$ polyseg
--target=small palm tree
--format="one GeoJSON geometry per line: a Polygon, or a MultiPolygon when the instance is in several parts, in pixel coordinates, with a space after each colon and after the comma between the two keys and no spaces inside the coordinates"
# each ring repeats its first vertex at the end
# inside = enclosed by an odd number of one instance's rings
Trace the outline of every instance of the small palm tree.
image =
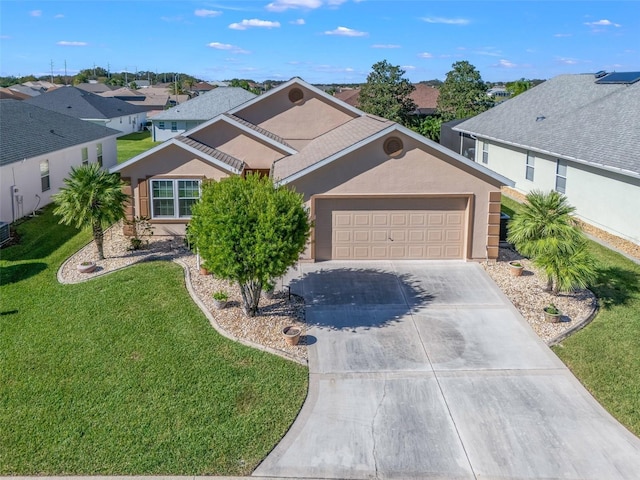
{"type": "Polygon", "coordinates": [[[526,196],[526,202],[516,214],[509,224],[508,240],[524,256],[532,258],[536,266],[540,267],[547,277],[547,289],[556,293],[584,287],[594,278],[596,272],[595,263],[587,251],[585,237],[573,216],[575,208],[569,204],[565,196],[555,191],[548,192],[532,191],[526,196]]]}
{"type": "Polygon", "coordinates": [[[91,228],[100,260],[104,259],[103,239],[105,227],[123,218],[125,214],[125,204],[129,198],[122,190],[123,183],[117,175],[111,174],[104,170],[96,163],[76,167],[72,167],[68,178],[64,180],[65,186],[52,198],[57,205],[54,210],[54,214],[61,217],[60,224],[73,225],[77,228],[91,228]]]}

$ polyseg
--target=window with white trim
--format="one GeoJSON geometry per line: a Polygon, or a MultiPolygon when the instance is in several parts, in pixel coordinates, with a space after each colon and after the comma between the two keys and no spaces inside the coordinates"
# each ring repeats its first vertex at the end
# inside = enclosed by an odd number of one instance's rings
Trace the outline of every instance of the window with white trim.
{"type": "Polygon", "coordinates": [[[88,147],[83,147],[81,150],[82,165],[86,165],[89,163],[88,158],[88,147]]]}
{"type": "Polygon", "coordinates": [[[96,147],[97,157],[97,162],[101,168],[103,165],[103,148],[102,143],[98,143],[96,147]]]}
{"type": "Polygon", "coordinates": [[[531,152],[527,152],[526,161],[526,170],[525,175],[526,179],[530,181],[534,181],[535,156],[531,152]]]}
{"type": "Polygon", "coordinates": [[[45,160],[40,161],[41,188],[41,191],[44,192],[50,190],[50,178],[49,163],[49,159],[45,160]]]}
{"type": "Polygon", "coordinates": [[[164,179],[162,180],[151,180],[151,208],[152,218],[161,219],[166,219],[191,218],[191,207],[200,199],[200,180],[164,179]]]}
{"type": "Polygon", "coordinates": [[[565,193],[566,191],[567,164],[565,160],[557,159],[556,169],[556,173],[555,190],[560,193],[565,193]]]}
{"type": "Polygon", "coordinates": [[[483,142],[482,149],[482,163],[487,164],[488,164],[489,154],[489,146],[488,142],[483,142]]]}
{"type": "Polygon", "coordinates": [[[172,132],[176,132],[177,130],[177,122],[171,122],[171,130],[172,132]]]}

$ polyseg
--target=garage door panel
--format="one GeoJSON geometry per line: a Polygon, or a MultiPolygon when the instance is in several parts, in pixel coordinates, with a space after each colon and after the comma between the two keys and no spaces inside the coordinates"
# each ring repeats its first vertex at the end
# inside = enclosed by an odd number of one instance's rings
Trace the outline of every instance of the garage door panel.
{"type": "Polygon", "coordinates": [[[316,199],[316,260],[331,259],[460,259],[464,257],[466,234],[466,200],[462,198],[409,198],[405,199],[383,198],[343,198],[339,199],[316,199]]]}

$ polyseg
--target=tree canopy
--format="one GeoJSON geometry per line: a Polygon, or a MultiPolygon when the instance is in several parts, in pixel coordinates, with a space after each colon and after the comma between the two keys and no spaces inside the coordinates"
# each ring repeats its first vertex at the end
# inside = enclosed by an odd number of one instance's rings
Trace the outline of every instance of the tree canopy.
{"type": "Polygon", "coordinates": [[[533,87],[532,82],[523,78],[520,79],[513,82],[509,82],[505,84],[506,90],[510,92],[512,97],[516,96],[524,92],[533,87]]]}
{"type": "Polygon", "coordinates": [[[405,124],[411,112],[415,111],[416,105],[409,95],[416,89],[409,80],[402,76],[406,73],[398,66],[394,66],[384,60],[374,64],[371,71],[367,77],[367,82],[361,87],[359,97],[359,106],[361,110],[394,121],[405,124]]]}
{"type": "Polygon", "coordinates": [[[217,181],[208,181],[202,184],[201,200],[192,207],[192,218],[188,228],[189,239],[198,250],[206,268],[218,277],[238,283],[242,294],[244,311],[249,316],[256,316],[261,290],[272,285],[273,279],[281,276],[296,262],[306,246],[310,230],[310,221],[301,195],[283,186],[275,186],[270,179],[256,174],[245,178],[234,176],[217,181]]]}
{"type": "Polygon", "coordinates": [[[440,89],[438,100],[438,111],[442,116],[445,121],[464,118],[476,115],[492,107],[494,103],[487,95],[488,86],[482,79],[478,70],[467,61],[457,61],[452,66],[452,70],[448,72],[445,80],[440,89]]]}
{"type": "Polygon", "coordinates": [[[104,259],[103,240],[105,227],[123,218],[125,214],[125,203],[129,198],[122,190],[123,183],[117,174],[111,174],[101,168],[97,162],[77,167],[72,167],[69,176],[64,180],[65,186],[52,197],[57,206],[54,210],[54,214],[61,217],[60,224],[73,225],[77,228],[91,228],[96,245],[99,259],[104,259]]]}

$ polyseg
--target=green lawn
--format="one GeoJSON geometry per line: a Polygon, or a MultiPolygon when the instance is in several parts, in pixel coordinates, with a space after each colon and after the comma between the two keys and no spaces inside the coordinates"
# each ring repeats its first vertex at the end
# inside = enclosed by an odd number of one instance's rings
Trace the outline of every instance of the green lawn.
{"type": "Polygon", "coordinates": [[[117,138],[117,147],[118,163],[121,163],[163,142],[152,142],[151,132],[147,131],[139,132],[133,133],[117,138]]]}
{"type": "MultiPolygon", "coordinates": [[[[594,242],[590,242],[590,249],[599,264],[597,281],[590,288],[598,297],[601,309],[592,323],[553,349],[556,353],[605,408],[636,435],[640,436],[640,266],[621,255],[594,242]]],[[[510,211],[516,211],[519,204],[513,200],[503,197],[503,211],[511,215],[510,211]]]]}
{"type": "Polygon", "coordinates": [[[48,207],[43,215],[20,224],[21,244],[0,251],[0,475],[124,474],[241,475],[250,473],[285,433],[299,411],[307,393],[307,368],[278,357],[243,346],[219,336],[186,293],[182,268],[168,262],[149,262],[78,285],[59,285],[55,272],[63,260],[89,240],[88,234],[57,224],[48,207]]]}

